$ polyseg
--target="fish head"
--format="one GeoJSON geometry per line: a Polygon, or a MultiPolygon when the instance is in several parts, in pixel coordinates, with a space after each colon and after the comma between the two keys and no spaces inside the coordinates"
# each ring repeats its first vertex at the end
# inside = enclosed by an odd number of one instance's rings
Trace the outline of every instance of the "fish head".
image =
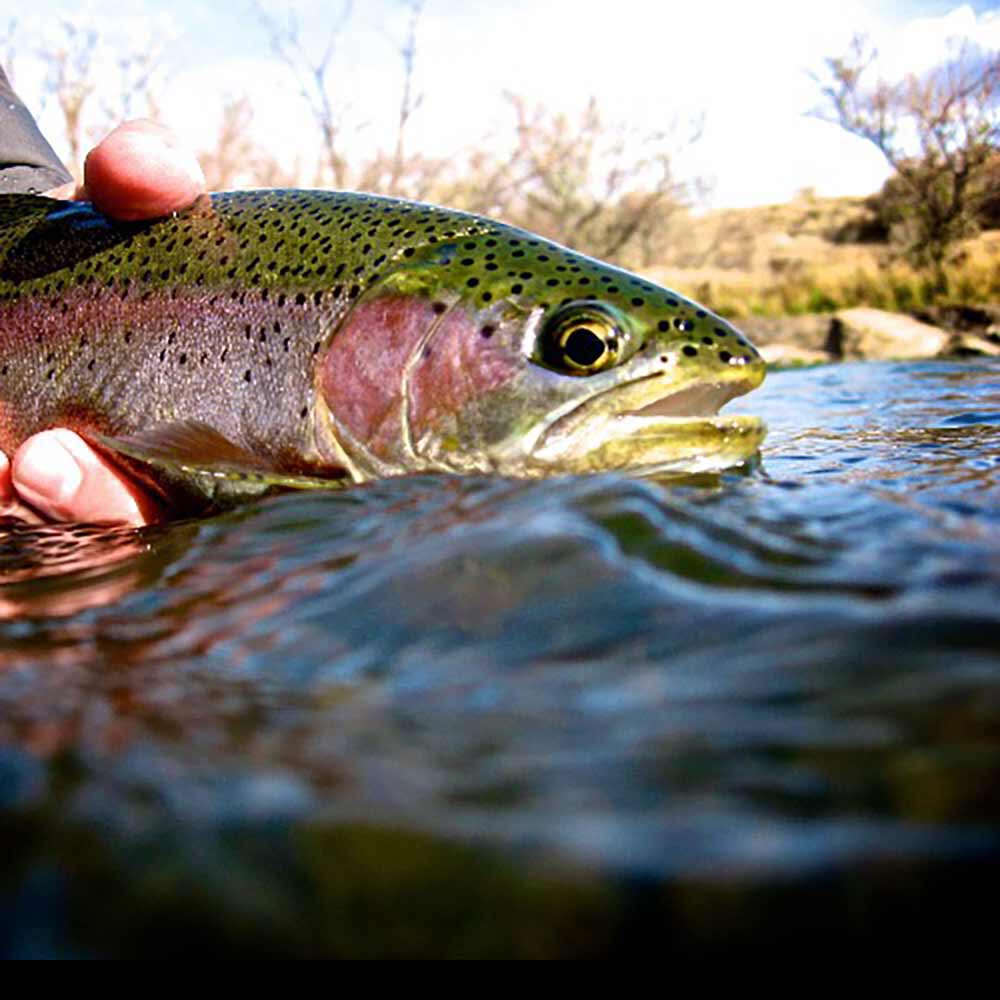
{"type": "Polygon", "coordinates": [[[332,335],[318,373],[323,419],[359,478],[431,469],[527,476],[612,470],[641,472],[718,470],[753,456],[765,434],[761,420],[750,416],[719,416],[722,404],[761,385],[766,367],[754,347],[728,322],[675,292],[527,233],[495,224],[491,230],[464,233],[410,251],[357,301],[332,335]]]}

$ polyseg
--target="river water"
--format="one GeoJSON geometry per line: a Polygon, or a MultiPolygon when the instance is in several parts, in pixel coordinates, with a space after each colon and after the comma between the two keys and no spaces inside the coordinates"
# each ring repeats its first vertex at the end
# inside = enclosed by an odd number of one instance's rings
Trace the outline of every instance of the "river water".
{"type": "Polygon", "coordinates": [[[1000,362],[860,363],[772,373],[763,389],[728,409],[764,414],[771,428],[759,466],[723,476],[652,482],[609,476],[532,482],[421,476],[328,495],[285,495],[220,517],[143,531],[6,525],[0,532],[0,945],[4,956],[196,955],[704,955],[777,945],[914,943],[987,933],[977,905],[1000,889],[1000,362]]]}

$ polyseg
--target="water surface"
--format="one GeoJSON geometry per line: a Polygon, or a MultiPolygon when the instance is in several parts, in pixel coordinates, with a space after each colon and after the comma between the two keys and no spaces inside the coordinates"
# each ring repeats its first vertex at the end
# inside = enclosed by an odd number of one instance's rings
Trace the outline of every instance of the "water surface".
{"type": "Polygon", "coordinates": [[[763,390],[729,408],[764,414],[771,428],[759,467],[722,476],[654,482],[611,476],[531,482],[423,476],[332,494],[276,497],[225,516],[145,531],[7,526],[0,531],[0,946],[5,955],[592,955],[640,952],[680,956],[831,940],[856,944],[987,933],[974,904],[1000,885],[1000,362],[854,364],[771,374],[763,390]]]}

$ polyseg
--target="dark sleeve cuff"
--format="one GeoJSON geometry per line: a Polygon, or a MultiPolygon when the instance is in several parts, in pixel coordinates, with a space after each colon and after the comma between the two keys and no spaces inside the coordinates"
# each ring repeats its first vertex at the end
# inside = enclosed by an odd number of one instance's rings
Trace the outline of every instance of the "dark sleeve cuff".
{"type": "Polygon", "coordinates": [[[40,193],[69,182],[72,178],[39,130],[30,113],[11,88],[4,72],[0,67],[0,193],[40,193]]]}

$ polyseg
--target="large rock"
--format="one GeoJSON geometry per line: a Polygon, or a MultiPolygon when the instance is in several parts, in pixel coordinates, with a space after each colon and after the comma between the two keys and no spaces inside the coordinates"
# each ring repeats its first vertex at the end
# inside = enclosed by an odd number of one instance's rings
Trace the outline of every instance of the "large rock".
{"type": "Polygon", "coordinates": [[[989,303],[936,306],[926,307],[914,312],[915,318],[953,332],[992,336],[1000,335],[1000,304],[989,303]]]}
{"type": "Polygon", "coordinates": [[[1000,357],[1000,338],[979,336],[971,333],[955,333],[950,340],[947,353],[951,355],[962,356],[981,356],[1000,357]]]}
{"type": "Polygon", "coordinates": [[[884,359],[914,359],[935,357],[947,353],[950,339],[946,331],[904,315],[870,308],[854,308],[837,312],[833,318],[828,346],[831,352],[845,358],[884,359]]]}
{"type": "Polygon", "coordinates": [[[803,314],[773,317],[750,316],[735,320],[735,324],[744,332],[758,348],[773,344],[792,345],[802,349],[820,352],[826,351],[832,316],[828,314],[803,314]]]}

